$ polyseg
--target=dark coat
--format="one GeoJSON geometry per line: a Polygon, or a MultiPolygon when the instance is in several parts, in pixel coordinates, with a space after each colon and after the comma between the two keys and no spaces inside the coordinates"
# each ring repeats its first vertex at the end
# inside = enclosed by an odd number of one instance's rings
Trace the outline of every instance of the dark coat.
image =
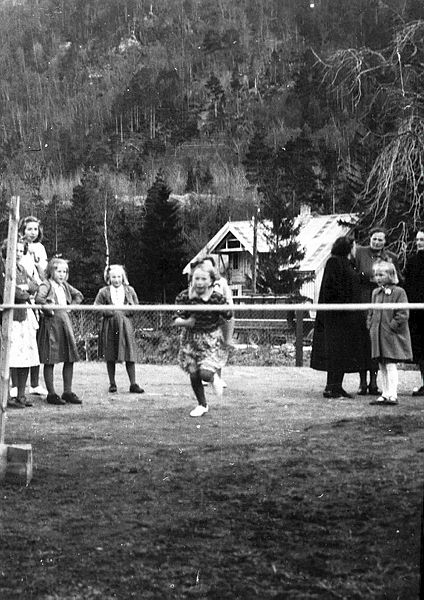
{"type": "MultiPolygon", "coordinates": [[[[74,362],[79,360],[78,352],[74,333],[70,317],[66,310],[53,310],[46,308],[42,310],[38,339],[40,362],[44,364],[54,364],[62,362],[74,362]]],[[[58,304],[57,298],[53,287],[49,278],[40,284],[35,300],[36,304],[44,305],[53,304],[58,304]]],[[[81,292],[66,282],[63,285],[67,304],[80,304],[83,300],[83,296],[81,292]]]]}
{"type": "MultiPolygon", "coordinates": [[[[131,320],[132,312],[106,309],[103,313],[103,317],[99,341],[99,355],[104,357],[105,361],[118,362],[135,362],[137,356],[134,332],[131,320]]],[[[95,305],[113,306],[109,285],[99,290],[95,300],[95,305]]],[[[124,305],[138,305],[138,298],[134,288],[128,285],[124,285],[125,293],[124,305]]]]}
{"type": "MultiPolygon", "coordinates": [[[[412,357],[411,341],[408,325],[409,309],[398,309],[376,310],[370,309],[367,321],[370,333],[372,358],[383,358],[392,361],[410,361],[412,357]]],[[[394,285],[384,287],[380,287],[373,291],[372,298],[372,303],[403,303],[409,302],[404,288],[394,285]]]]}
{"type": "MultiPolygon", "coordinates": [[[[310,366],[314,369],[322,371],[357,372],[370,369],[369,346],[369,337],[363,311],[318,311],[315,323],[310,366]]],[[[353,303],[360,302],[360,277],[347,257],[331,256],[327,262],[324,272],[319,295],[318,303],[353,303]]]]}
{"type": "Polygon", "coordinates": [[[371,302],[372,291],[377,287],[377,285],[374,280],[374,275],[373,268],[376,263],[383,261],[394,263],[400,281],[401,279],[398,263],[396,255],[392,252],[383,248],[383,249],[378,255],[373,251],[370,246],[362,246],[358,245],[356,248],[355,257],[355,262],[356,268],[360,275],[361,291],[361,300],[363,303],[367,303],[371,302]]]}
{"type": "MultiPolygon", "coordinates": [[[[418,253],[409,258],[406,264],[404,279],[404,288],[408,298],[409,302],[420,303],[424,303],[424,251],[419,251],[418,253]]],[[[412,345],[413,357],[414,362],[419,363],[424,362],[424,309],[422,310],[410,310],[409,325],[412,345]]]]}
{"type": "MultiPolygon", "coordinates": [[[[17,304],[29,304],[31,299],[38,289],[38,284],[27,272],[25,268],[21,265],[17,263],[16,268],[16,283],[14,303],[17,304]],[[28,291],[23,290],[18,287],[21,284],[28,284],[28,291]]],[[[5,283],[5,266],[2,260],[1,262],[0,269],[0,302],[3,302],[4,289],[5,283]]],[[[25,321],[27,317],[27,310],[13,309],[13,320],[20,322],[25,321]]]]}

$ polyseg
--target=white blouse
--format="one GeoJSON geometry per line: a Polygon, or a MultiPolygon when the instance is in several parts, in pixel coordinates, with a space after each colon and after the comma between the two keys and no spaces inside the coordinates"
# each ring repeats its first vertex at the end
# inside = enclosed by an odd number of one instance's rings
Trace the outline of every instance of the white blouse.
{"type": "Polygon", "coordinates": [[[59,305],[66,305],[67,303],[66,295],[64,287],[53,280],[52,281],[52,286],[54,290],[56,297],[58,306],[59,305]]]}
{"type": "Polygon", "coordinates": [[[109,286],[111,296],[112,304],[116,306],[123,306],[125,303],[125,289],[123,285],[118,286],[120,287],[109,286]]]}

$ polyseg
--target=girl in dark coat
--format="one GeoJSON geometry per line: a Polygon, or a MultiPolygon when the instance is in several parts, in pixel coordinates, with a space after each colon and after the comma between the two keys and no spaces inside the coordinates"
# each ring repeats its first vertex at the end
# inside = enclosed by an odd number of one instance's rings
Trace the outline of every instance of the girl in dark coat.
{"type": "MultiPolygon", "coordinates": [[[[416,233],[416,243],[417,253],[409,258],[406,264],[404,283],[404,288],[408,298],[409,302],[418,303],[424,303],[424,231],[421,230],[416,233]]],[[[410,310],[409,324],[412,346],[413,360],[419,367],[421,374],[421,385],[413,390],[412,396],[424,396],[424,310],[410,310]]]]}
{"type": "Polygon", "coordinates": [[[130,384],[129,392],[140,394],[145,391],[137,384],[135,367],[136,355],[136,347],[133,326],[131,320],[131,313],[127,311],[123,312],[116,309],[120,306],[138,304],[138,299],[134,288],[129,285],[125,270],[122,265],[110,265],[105,271],[104,279],[108,285],[100,289],[95,300],[96,305],[115,306],[115,311],[110,308],[104,310],[100,336],[99,353],[106,361],[109,383],[109,393],[117,392],[115,376],[116,362],[125,362],[130,384]]]}
{"type": "MultiPolygon", "coordinates": [[[[397,404],[397,392],[398,382],[397,361],[410,361],[412,357],[411,341],[408,325],[409,310],[405,308],[381,310],[370,310],[367,321],[370,332],[372,357],[378,359],[382,380],[382,395],[369,404],[397,404]]],[[[407,303],[408,299],[404,289],[396,285],[398,279],[395,267],[392,263],[382,262],[375,265],[375,280],[378,286],[372,293],[372,302],[378,304],[391,303],[407,303]]]]}
{"type": "MultiPolygon", "coordinates": [[[[369,337],[362,311],[324,311],[318,310],[315,323],[310,366],[314,369],[327,372],[327,384],[323,395],[328,398],[353,397],[342,388],[344,372],[357,372],[369,368],[369,362],[367,348],[369,337]]],[[[333,303],[353,303],[360,302],[360,277],[350,259],[354,255],[355,241],[341,236],[335,241],[324,271],[318,302],[322,304],[333,303]]]]}
{"type": "Polygon", "coordinates": [[[81,399],[72,391],[73,373],[74,362],[79,360],[76,342],[71,320],[66,309],[53,310],[48,308],[49,304],[64,306],[70,304],[80,304],[83,300],[83,294],[67,282],[69,272],[67,260],[58,258],[52,258],[48,264],[46,273],[47,279],[40,284],[35,299],[36,304],[45,305],[41,316],[38,342],[40,361],[44,366],[44,379],[48,391],[47,403],[55,405],[76,404],[82,404],[81,399]],[[63,362],[62,376],[63,380],[63,393],[61,397],[56,393],[54,381],[54,365],[63,362]]]}

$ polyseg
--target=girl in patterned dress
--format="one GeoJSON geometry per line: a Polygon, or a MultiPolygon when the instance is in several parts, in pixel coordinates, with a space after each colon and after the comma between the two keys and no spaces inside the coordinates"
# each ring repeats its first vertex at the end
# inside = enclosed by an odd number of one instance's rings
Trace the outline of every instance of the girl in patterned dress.
{"type": "MultiPolygon", "coordinates": [[[[15,396],[10,398],[8,402],[8,408],[25,408],[25,406],[32,406],[32,402],[25,396],[25,389],[30,367],[39,365],[39,359],[36,336],[38,325],[34,311],[26,309],[14,309],[13,316],[12,330],[10,340],[10,367],[12,378],[16,383],[17,391],[15,396]]],[[[18,237],[16,249],[16,277],[15,304],[30,305],[31,298],[37,290],[38,286],[35,280],[30,277],[21,263],[27,249],[27,245],[23,239],[18,237]]],[[[3,299],[5,279],[5,272],[3,268],[0,284],[0,295],[3,299]]],[[[7,240],[2,243],[2,258],[6,258],[7,240]]]]}
{"type": "MultiPolygon", "coordinates": [[[[183,328],[180,341],[179,362],[181,368],[189,374],[191,385],[199,404],[189,414],[193,417],[201,417],[209,410],[202,381],[211,382],[217,397],[222,396],[222,382],[217,372],[225,365],[228,357],[228,345],[230,340],[225,338],[225,327],[223,334],[222,321],[232,319],[232,311],[177,311],[173,321],[175,325],[183,328]]],[[[199,265],[194,269],[190,286],[176,297],[176,304],[190,305],[213,306],[226,304],[226,300],[221,294],[214,290],[214,284],[216,277],[216,271],[210,263],[206,262],[199,265]]]]}
{"type": "MultiPolygon", "coordinates": [[[[20,219],[18,231],[27,243],[28,247],[28,252],[22,257],[22,264],[28,273],[36,282],[38,286],[45,277],[46,268],[48,263],[46,249],[42,242],[43,238],[43,228],[39,219],[32,215],[20,219]]],[[[30,367],[30,384],[29,393],[36,395],[47,396],[47,390],[39,383],[39,366],[30,367]]],[[[11,389],[11,396],[14,394],[11,389]]],[[[39,313],[35,313],[37,317],[39,313]]]]}

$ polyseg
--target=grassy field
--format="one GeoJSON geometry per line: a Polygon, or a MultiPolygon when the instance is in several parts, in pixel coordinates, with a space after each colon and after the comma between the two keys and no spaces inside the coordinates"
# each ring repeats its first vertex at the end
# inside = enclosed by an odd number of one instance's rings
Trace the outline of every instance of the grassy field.
{"type": "MultiPolygon", "coordinates": [[[[78,363],[75,375],[75,391],[83,397],[83,406],[53,407],[36,398],[34,408],[9,412],[6,428],[6,443],[32,443],[34,456],[34,478],[27,488],[3,483],[1,490],[0,599],[5,600],[83,600],[172,599],[239,600],[343,599],[414,600],[419,598],[420,524],[423,493],[424,398],[412,398],[409,393],[419,378],[415,371],[400,371],[400,404],[396,407],[370,407],[368,397],[328,401],[322,398],[324,375],[305,368],[229,367],[223,372],[229,387],[219,405],[211,394],[209,414],[197,420],[188,416],[194,404],[187,377],[175,366],[137,365],[139,382],[147,392],[142,396],[130,395],[123,367],[118,368],[118,395],[108,396],[104,364],[78,363]]],[[[346,389],[357,390],[357,375],[346,377],[346,389]]]]}

